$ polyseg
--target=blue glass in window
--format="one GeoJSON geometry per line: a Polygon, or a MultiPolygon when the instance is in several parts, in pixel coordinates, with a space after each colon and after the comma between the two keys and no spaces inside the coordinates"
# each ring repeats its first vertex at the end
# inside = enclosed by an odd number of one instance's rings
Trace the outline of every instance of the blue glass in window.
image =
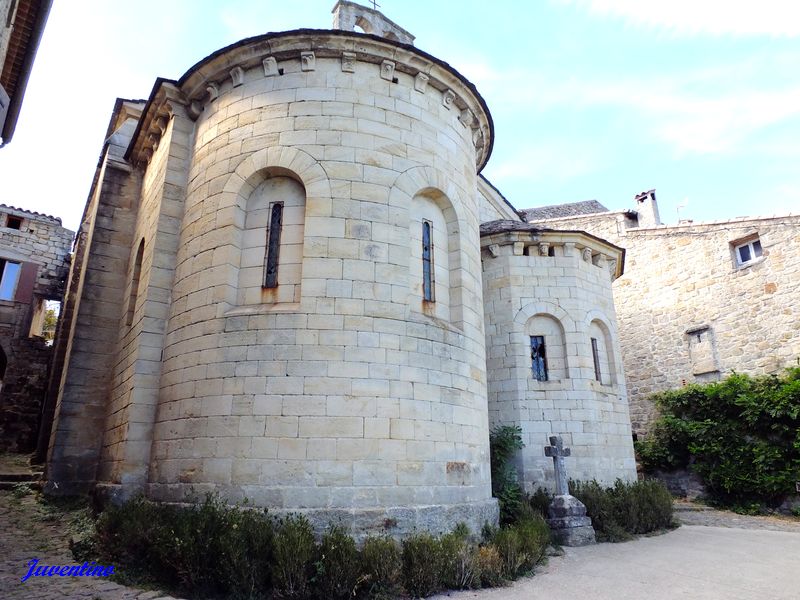
{"type": "Polygon", "coordinates": [[[533,378],[539,381],[547,381],[548,379],[544,336],[531,336],[531,359],[533,378]]]}

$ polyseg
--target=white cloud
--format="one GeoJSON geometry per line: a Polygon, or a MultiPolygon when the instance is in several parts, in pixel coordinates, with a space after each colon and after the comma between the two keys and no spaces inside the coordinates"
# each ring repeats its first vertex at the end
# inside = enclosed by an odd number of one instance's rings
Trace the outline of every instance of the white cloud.
{"type": "Polygon", "coordinates": [[[795,0],[690,0],[556,0],[563,4],[570,4],[600,16],[621,18],[633,26],[661,29],[680,35],[696,35],[703,34],[720,35],[794,37],[800,36],[800,4],[795,0]]]}
{"type": "Polygon", "coordinates": [[[490,70],[477,63],[472,67],[477,84],[500,114],[517,118],[523,112],[529,115],[530,111],[559,113],[565,110],[613,111],[598,114],[601,119],[614,119],[642,129],[639,134],[667,144],[676,155],[734,153],[744,146],[752,144],[755,136],[769,127],[800,115],[800,84],[790,81],[777,81],[765,86],[758,78],[760,72],[777,59],[772,55],[712,68],[699,68],[671,74],[649,74],[641,77],[613,75],[564,78],[560,71],[490,70]]]}
{"type": "Polygon", "coordinates": [[[605,161],[599,148],[586,142],[572,142],[564,140],[541,140],[528,144],[508,158],[501,156],[494,157],[487,167],[487,176],[493,180],[524,179],[531,182],[542,181],[562,181],[596,172],[604,167],[605,161]]]}

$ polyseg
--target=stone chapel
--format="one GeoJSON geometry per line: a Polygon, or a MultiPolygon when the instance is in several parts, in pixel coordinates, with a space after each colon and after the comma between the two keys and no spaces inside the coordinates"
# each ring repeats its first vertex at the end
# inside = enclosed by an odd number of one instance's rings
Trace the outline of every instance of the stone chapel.
{"type": "Polygon", "coordinates": [[[630,423],[611,283],[624,272],[624,250],[583,230],[549,229],[528,223],[480,173],[491,153],[494,133],[490,111],[475,86],[448,64],[413,46],[414,36],[375,10],[342,0],[335,5],[333,29],[269,33],[237,42],[204,58],[176,80],[158,78],[147,100],[117,100],[76,241],[54,360],[64,367],[48,397],[47,488],[52,493],[89,492],[120,500],[141,492],[155,500],[180,503],[212,490],[231,502],[243,499],[275,511],[303,512],[319,527],[334,518],[355,533],[384,531],[398,536],[414,528],[441,532],[465,521],[474,531],[498,518],[489,470],[489,431],[498,424],[520,425],[526,446],[517,463],[526,490],[553,485],[552,461],[542,452],[549,435],[562,435],[573,452],[567,463],[571,477],[605,481],[636,478],[630,423]]]}

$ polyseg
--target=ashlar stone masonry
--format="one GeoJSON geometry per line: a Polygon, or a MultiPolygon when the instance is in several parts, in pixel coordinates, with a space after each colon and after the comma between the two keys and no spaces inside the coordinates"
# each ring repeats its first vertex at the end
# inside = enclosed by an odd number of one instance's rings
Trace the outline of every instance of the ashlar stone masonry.
{"type": "MultiPolygon", "coordinates": [[[[473,85],[445,63],[409,45],[414,38],[374,10],[340,1],[334,9],[336,28],[265,34],[224,48],[197,63],[178,80],[158,79],[148,102],[118,100],[84,218],[70,278],[71,337],[62,344],[64,371],[58,388],[47,466],[48,490],[54,493],[91,491],[122,499],[141,491],[157,501],[181,502],[213,490],[232,502],[243,498],[276,511],[303,511],[320,527],[333,518],[358,535],[377,530],[399,536],[415,527],[442,532],[464,521],[475,531],[498,516],[491,496],[488,449],[489,422],[543,421],[535,430],[546,443],[551,413],[516,414],[496,406],[497,371],[487,365],[481,221],[504,220],[524,226],[511,205],[479,173],[490,156],[493,132],[489,110],[473,85]],[[375,34],[354,33],[355,25],[375,34]]],[[[611,276],[623,267],[619,251],[601,240],[578,234],[551,240],[575,251],[557,258],[564,277],[554,279],[548,305],[571,304],[567,285],[580,290],[580,324],[567,323],[560,368],[567,376],[589,374],[589,338],[578,340],[597,321],[602,348],[615,347],[613,309],[607,306],[611,276]],[[597,292],[603,307],[596,315],[587,308],[597,292]],[[610,273],[605,256],[617,261],[610,273]]],[[[583,474],[607,478],[634,474],[621,370],[603,358],[606,385],[599,389],[561,387],[557,421],[567,420],[583,474]],[[601,454],[598,445],[619,435],[629,446],[601,454]]],[[[498,269],[512,262],[504,239],[498,269]]],[[[536,286],[520,286],[517,296],[535,295],[536,286]]],[[[530,370],[521,369],[512,376],[528,379],[530,370]]],[[[502,309],[504,323],[517,313],[502,309]]]]}

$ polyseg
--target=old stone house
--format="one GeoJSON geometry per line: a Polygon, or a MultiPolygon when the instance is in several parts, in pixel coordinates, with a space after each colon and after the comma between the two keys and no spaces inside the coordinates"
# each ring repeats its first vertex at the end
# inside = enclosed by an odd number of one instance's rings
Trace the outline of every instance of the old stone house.
{"type": "Polygon", "coordinates": [[[271,33],[241,41],[204,58],[177,80],[157,79],[148,101],[118,100],[78,235],[66,296],[64,330],[56,349],[64,370],[52,392],[54,417],[48,451],[47,488],[54,493],[95,491],[119,499],[141,491],[160,501],[182,501],[213,489],[230,501],[246,497],[256,505],[303,512],[319,525],[334,517],[354,531],[444,530],[464,521],[475,531],[498,514],[490,489],[488,437],[493,424],[520,425],[527,447],[520,459],[520,472],[528,489],[552,483],[552,468],[541,452],[549,434],[562,434],[573,449],[569,464],[573,477],[607,480],[635,477],[627,399],[610,283],[623,272],[624,250],[584,231],[558,231],[530,226],[480,174],[492,151],[493,131],[489,109],[473,85],[446,63],[414,47],[412,35],[374,10],[340,0],[334,10],[334,29],[271,33]]]}
{"type": "Polygon", "coordinates": [[[47,386],[48,368],[53,348],[45,341],[45,304],[47,300],[60,301],[63,293],[63,284],[68,271],[73,232],[61,227],[61,219],[0,204],[0,448],[7,451],[30,452],[36,445],[40,415],[44,394],[47,386]]]}
{"type": "Polygon", "coordinates": [[[756,375],[776,373],[798,364],[800,345],[800,215],[749,217],[709,222],[683,221],[674,226],[661,223],[654,189],[635,196],[635,209],[609,212],[602,204],[592,201],[524,210],[525,219],[541,227],[579,229],[598,235],[626,249],[626,273],[614,282],[614,297],[618,313],[622,358],[630,395],[631,415],[634,432],[644,434],[655,415],[655,407],[647,399],[650,394],[690,383],[714,381],[734,371],[756,375]]]}

